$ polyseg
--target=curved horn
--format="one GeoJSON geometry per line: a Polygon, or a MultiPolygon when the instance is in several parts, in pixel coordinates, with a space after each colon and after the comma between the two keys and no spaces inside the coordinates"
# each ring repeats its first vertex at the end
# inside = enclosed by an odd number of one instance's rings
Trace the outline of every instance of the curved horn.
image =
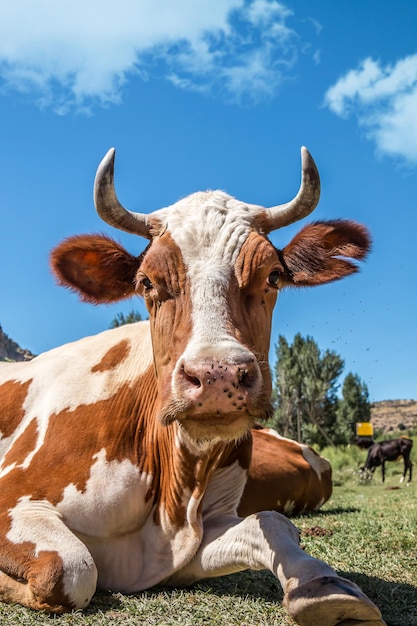
{"type": "Polygon", "coordinates": [[[266,231],[268,232],[281,227],[289,225],[305,217],[311,213],[317,205],[320,197],[320,180],[318,171],[315,162],[307,149],[303,146],[301,150],[302,174],[300,187],[298,192],[294,199],[287,203],[272,207],[266,211],[267,215],[267,222],[266,231]]]}
{"type": "Polygon", "coordinates": [[[137,234],[145,237],[151,240],[149,217],[145,214],[131,212],[124,208],[120,203],[117,197],[114,186],[114,171],[115,149],[111,148],[105,156],[98,167],[94,183],[94,203],[99,216],[107,223],[119,229],[133,234],[137,234]]]}

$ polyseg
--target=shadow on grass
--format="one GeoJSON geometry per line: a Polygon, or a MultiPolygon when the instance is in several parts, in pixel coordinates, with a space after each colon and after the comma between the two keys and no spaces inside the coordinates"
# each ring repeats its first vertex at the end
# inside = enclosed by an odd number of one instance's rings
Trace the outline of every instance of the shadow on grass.
{"type": "MultiPolygon", "coordinates": [[[[358,585],[362,590],[379,608],[388,626],[417,626],[417,587],[404,583],[389,582],[377,577],[351,572],[337,571],[339,575],[350,580],[358,585]]],[[[283,592],[276,578],[269,571],[255,572],[248,571],[226,577],[204,581],[194,586],[206,591],[210,591],[217,595],[231,594],[246,597],[260,597],[269,602],[282,602],[283,592]]]]}
{"type": "Polygon", "coordinates": [[[301,514],[295,517],[295,521],[297,517],[305,519],[305,518],[324,517],[330,515],[344,514],[351,513],[358,513],[361,509],[357,507],[333,507],[335,508],[322,509],[317,511],[301,514]]]}
{"type": "MultiPolygon", "coordinates": [[[[123,606],[123,599],[116,594],[111,592],[99,591],[93,596],[92,602],[82,611],[82,615],[95,615],[100,612],[108,615],[119,611],[123,606]]],[[[132,594],[132,597],[139,597],[139,594],[132,594]]]]}
{"type": "Polygon", "coordinates": [[[417,626],[417,587],[406,583],[399,583],[386,581],[377,577],[351,572],[344,572],[338,571],[338,574],[356,583],[362,590],[379,608],[388,626],[417,626]]]}
{"type": "MultiPolygon", "coordinates": [[[[269,603],[282,603],[283,593],[278,581],[269,571],[246,571],[240,573],[222,577],[207,579],[194,584],[190,587],[173,588],[165,587],[155,587],[143,592],[124,596],[131,599],[137,599],[141,601],[152,600],[162,593],[168,598],[174,598],[188,589],[193,593],[212,594],[219,597],[226,596],[254,599],[261,599],[269,603]]],[[[417,587],[404,583],[388,582],[377,577],[351,572],[338,571],[338,574],[356,583],[372,600],[379,608],[388,626],[417,626],[417,587]]],[[[90,606],[83,611],[84,615],[92,616],[98,613],[103,613],[108,617],[123,616],[123,597],[119,598],[117,594],[113,594],[101,592],[94,597],[90,606]]]]}
{"type": "Polygon", "coordinates": [[[283,596],[283,592],[279,582],[273,574],[267,571],[253,571],[250,570],[222,577],[207,579],[199,582],[193,585],[193,589],[201,590],[205,592],[209,591],[219,596],[226,595],[232,595],[244,597],[260,598],[268,602],[282,602],[283,596]]]}

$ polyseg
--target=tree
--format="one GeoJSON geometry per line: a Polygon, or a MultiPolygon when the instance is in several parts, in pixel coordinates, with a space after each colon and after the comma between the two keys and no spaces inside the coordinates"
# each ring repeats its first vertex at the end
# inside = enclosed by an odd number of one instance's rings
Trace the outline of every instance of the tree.
{"type": "Polygon", "coordinates": [[[345,428],[346,437],[349,442],[355,441],[356,433],[356,422],[366,422],[370,421],[371,415],[371,406],[369,400],[369,393],[366,384],[360,379],[358,375],[350,372],[344,380],[342,388],[342,399],[339,404],[337,412],[337,418],[341,428],[345,428]]]}
{"type": "Polygon", "coordinates": [[[344,367],[344,361],[336,352],[328,350],[322,353],[314,340],[310,336],[304,339],[299,333],[295,336],[293,344],[289,345],[287,341],[283,336],[279,336],[277,347],[277,362],[275,370],[275,381],[277,404],[273,424],[283,435],[319,445],[334,444],[336,419],[337,397],[337,381],[344,367]]]}
{"type": "Polygon", "coordinates": [[[126,316],[121,312],[116,315],[110,324],[109,328],[116,328],[123,325],[128,324],[134,323],[143,319],[139,312],[132,310],[126,316]]]}

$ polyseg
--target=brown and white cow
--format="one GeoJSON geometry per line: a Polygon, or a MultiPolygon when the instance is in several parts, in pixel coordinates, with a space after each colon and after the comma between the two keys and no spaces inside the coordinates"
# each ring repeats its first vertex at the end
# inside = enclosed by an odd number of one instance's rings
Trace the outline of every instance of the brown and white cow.
{"type": "Polygon", "coordinates": [[[274,429],[257,427],[252,430],[252,456],[245,488],[238,509],[238,514],[245,517],[256,512],[268,510],[275,510],[290,516],[318,510],[332,495],[332,469],[329,461],[315,452],[311,447],[280,436],[274,429]]]}
{"type": "Polygon", "coordinates": [[[310,214],[319,200],[319,177],[308,151],[302,150],[302,180],[299,192],[292,202],[269,209],[240,202],[220,191],[193,194],[171,206],[147,215],[130,213],[118,202],[113,185],[114,150],[109,152],[98,169],[95,186],[96,209],[104,220],[118,228],[150,239],[146,251],[135,257],[110,238],[94,234],[68,238],[51,253],[51,266],[60,283],[73,289],[87,302],[108,303],[139,294],[145,299],[151,321],[121,327],[54,349],[26,363],[5,364],[0,368],[1,429],[0,506],[0,598],[56,613],[87,606],[97,588],[133,592],[159,584],[176,585],[251,568],[270,570],[280,579],[289,613],[301,625],[384,624],[379,611],[354,583],[339,577],[328,565],[306,554],[299,546],[297,530],[285,516],[269,510],[242,519],[236,514],[251,458],[251,425],[270,414],[271,379],[267,361],[272,313],[278,292],[283,287],[319,285],[356,272],[352,259],[364,259],[370,245],[366,228],[350,221],[317,222],[303,229],[280,251],[268,241],[268,233],[310,214]]]}

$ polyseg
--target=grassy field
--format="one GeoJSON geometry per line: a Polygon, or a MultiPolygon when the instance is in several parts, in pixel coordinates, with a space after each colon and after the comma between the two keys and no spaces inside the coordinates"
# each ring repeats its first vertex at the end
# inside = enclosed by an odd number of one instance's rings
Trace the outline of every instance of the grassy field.
{"type": "MultiPolygon", "coordinates": [[[[382,486],[379,468],[372,482],[362,482],[354,468],[333,458],[334,466],[339,466],[334,473],[334,495],[319,513],[294,518],[294,522],[301,530],[302,543],[311,554],[328,562],[342,575],[358,583],[380,608],[388,626],[417,626],[417,482],[399,487],[401,464],[390,463],[386,482],[382,486]]],[[[282,592],[275,578],[269,572],[245,572],[231,576],[205,581],[187,589],[156,589],[130,596],[106,593],[98,593],[87,610],[58,617],[44,615],[16,606],[0,604],[0,623],[5,625],[108,626],[143,625],[186,626],[206,625],[223,626],[294,626],[281,605],[282,592]]],[[[359,462],[366,455],[362,452],[354,452],[359,462]]]]}

